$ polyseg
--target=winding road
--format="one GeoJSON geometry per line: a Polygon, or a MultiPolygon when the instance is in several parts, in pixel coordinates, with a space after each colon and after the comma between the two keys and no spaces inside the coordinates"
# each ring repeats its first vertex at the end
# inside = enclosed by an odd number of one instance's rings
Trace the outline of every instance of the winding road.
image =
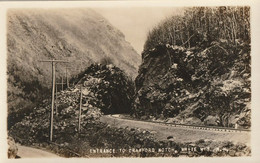
{"type": "MultiPolygon", "coordinates": [[[[160,123],[148,122],[121,118],[120,116],[105,115],[101,117],[100,121],[108,124],[115,127],[121,127],[126,128],[124,127],[132,128],[143,131],[148,131],[152,133],[156,139],[161,140],[167,140],[168,137],[172,137],[171,140],[178,142],[192,142],[200,140],[200,139],[216,141],[230,141],[244,143],[250,147],[250,132],[242,131],[244,132],[229,132],[221,130],[203,130],[196,128],[192,128],[181,126],[173,126],[160,123]]],[[[40,149],[19,145],[18,146],[18,153],[17,155],[21,158],[59,158],[59,156],[48,151],[44,149],[40,149]]]]}
{"type": "Polygon", "coordinates": [[[159,140],[166,140],[169,136],[173,137],[173,140],[177,142],[192,142],[200,140],[200,139],[216,141],[232,141],[238,143],[238,142],[246,144],[250,147],[250,132],[243,131],[241,132],[229,132],[222,130],[219,131],[211,129],[213,130],[206,129],[208,130],[203,130],[195,128],[190,128],[182,126],[173,126],[157,123],[143,121],[133,120],[121,118],[117,116],[106,115],[101,117],[100,121],[116,127],[121,127],[125,128],[126,127],[144,130],[148,131],[154,134],[155,138],[159,140]]]}

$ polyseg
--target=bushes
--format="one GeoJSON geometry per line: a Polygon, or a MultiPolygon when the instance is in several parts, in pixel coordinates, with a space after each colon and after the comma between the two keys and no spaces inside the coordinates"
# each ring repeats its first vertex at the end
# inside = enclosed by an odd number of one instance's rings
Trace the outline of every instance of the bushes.
{"type": "Polygon", "coordinates": [[[100,64],[105,65],[114,64],[112,59],[109,57],[105,57],[100,60],[100,64]]]}
{"type": "Polygon", "coordinates": [[[87,105],[96,107],[101,109],[102,112],[106,114],[125,113],[129,113],[131,109],[134,92],[134,83],[123,71],[116,67],[111,64],[108,65],[92,64],[84,73],[80,79],[76,79],[78,83],[84,85],[83,89],[85,90],[86,94],[85,100],[87,101],[87,105]]]}

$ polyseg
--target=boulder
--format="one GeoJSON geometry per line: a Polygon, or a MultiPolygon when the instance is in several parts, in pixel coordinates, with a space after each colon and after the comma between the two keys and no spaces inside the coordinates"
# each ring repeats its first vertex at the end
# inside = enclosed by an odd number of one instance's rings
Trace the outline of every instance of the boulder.
{"type": "Polygon", "coordinates": [[[14,139],[12,137],[8,137],[8,158],[16,158],[18,152],[18,148],[16,144],[15,143],[14,139]]]}
{"type": "Polygon", "coordinates": [[[218,124],[219,118],[215,116],[210,116],[212,115],[208,116],[203,122],[204,122],[204,125],[209,126],[217,126],[218,124]]]}
{"type": "Polygon", "coordinates": [[[202,121],[198,118],[194,117],[190,117],[184,120],[185,125],[186,124],[193,125],[202,125],[202,121]]]}

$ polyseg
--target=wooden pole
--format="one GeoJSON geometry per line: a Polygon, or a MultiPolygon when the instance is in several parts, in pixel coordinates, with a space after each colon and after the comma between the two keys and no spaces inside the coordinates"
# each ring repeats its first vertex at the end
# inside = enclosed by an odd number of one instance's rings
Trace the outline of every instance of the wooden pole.
{"type": "Polygon", "coordinates": [[[67,65],[66,68],[66,78],[67,88],[69,88],[68,73],[67,70],[67,65]]]}
{"type": "Polygon", "coordinates": [[[62,77],[62,83],[61,81],[62,85],[62,92],[63,90],[63,83],[64,85],[63,80],[63,75],[62,77]]]}
{"type": "Polygon", "coordinates": [[[80,102],[79,113],[78,126],[78,131],[80,134],[81,126],[81,117],[82,103],[82,87],[81,85],[80,94],[80,102]]]}
{"type": "Polygon", "coordinates": [[[51,59],[53,60],[41,60],[38,62],[51,62],[52,64],[52,99],[51,103],[50,118],[50,130],[49,135],[50,133],[49,138],[51,142],[53,139],[53,117],[54,111],[55,95],[55,86],[56,88],[55,79],[55,64],[58,62],[64,63],[68,63],[68,61],[61,60],[57,60],[51,59]]]}
{"type": "Polygon", "coordinates": [[[56,115],[58,115],[57,104],[57,86],[56,84],[56,89],[55,98],[56,96],[55,103],[55,111],[56,115]]]}
{"type": "Polygon", "coordinates": [[[52,101],[51,105],[50,120],[50,141],[52,141],[53,135],[53,117],[54,107],[54,103],[55,87],[55,64],[56,63],[52,62],[52,101]]]}

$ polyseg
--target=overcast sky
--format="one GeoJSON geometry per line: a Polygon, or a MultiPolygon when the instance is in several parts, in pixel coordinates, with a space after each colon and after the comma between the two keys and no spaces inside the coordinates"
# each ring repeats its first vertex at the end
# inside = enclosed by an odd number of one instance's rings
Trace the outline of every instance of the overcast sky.
{"type": "Polygon", "coordinates": [[[181,8],[157,7],[149,7],[145,8],[141,7],[129,8],[125,7],[123,8],[103,8],[93,9],[97,12],[104,16],[108,21],[122,32],[123,32],[127,41],[131,43],[131,44],[139,54],[141,54],[147,35],[148,32],[156,25],[161,21],[170,16],[176,14],[180,13],[182,11],[181,8]]]}

